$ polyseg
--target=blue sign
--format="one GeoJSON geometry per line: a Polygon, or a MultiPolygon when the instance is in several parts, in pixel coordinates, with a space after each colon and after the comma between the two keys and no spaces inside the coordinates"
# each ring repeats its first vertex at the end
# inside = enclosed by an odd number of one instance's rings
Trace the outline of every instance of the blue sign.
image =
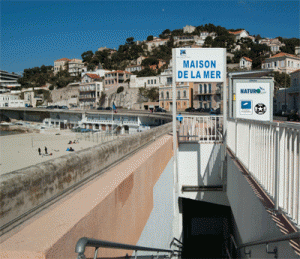
{"type": "Polygon", "coordinates": [[[176,117],[179,122],[181,122],[183,120],[183,116],[180,114],[176,117]]]}
{"type": "Polygon", "coordinates": [[[241,109],[251,109],[252,107],[252,102],[250,101],[241,101],[241,109]]]}

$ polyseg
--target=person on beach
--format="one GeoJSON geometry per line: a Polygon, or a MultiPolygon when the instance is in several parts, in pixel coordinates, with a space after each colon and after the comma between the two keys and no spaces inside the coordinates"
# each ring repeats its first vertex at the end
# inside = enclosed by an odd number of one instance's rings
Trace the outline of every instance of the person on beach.
{"type": "Polygon", "coordinates": [[[41,155],[41,150],[42,149],[38,148],[39,155],[41,155]]]}
{"type": "Polygon", "coordinates": [[[47,147],[45,147],[45,154],[49,154],[47,152],[47,147]]]}

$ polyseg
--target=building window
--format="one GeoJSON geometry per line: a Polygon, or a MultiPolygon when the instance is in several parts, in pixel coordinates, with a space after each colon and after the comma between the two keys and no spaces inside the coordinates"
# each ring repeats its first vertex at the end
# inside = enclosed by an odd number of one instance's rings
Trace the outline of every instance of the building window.
{"type": "Polygon", "coordinates": [[[209,86],[209,93],[213,92],[212,91],[211,88],[211,84],[207,85],[209,86]]]}
{"type": "Polygon", "coordinates": [[[165,98],[164,97],[164,95],[162,91],[161,93],[161,99],[165,98]]]}
{"type": "Polygon", "coordinates": [[[180,91],[178,91],[178,93],[177,98],[180,99],[180,91]]]}
{"type": "Polygon", "coordinates": [[[204,107],[203,106],[203,103],[201,102],[199,102],[200,108],[204,107]]]}
{"type": "Polygon", "coordinates": [[[200,91],[198,92],[202,93],[202,84],[200,84],[200,91]]]}
{"type": "Polygon", "coordinates": [[[209,108],[212,108],[211,103],[212,102],[207,103],[209,104],[209,108]]]}
{"type": "Polygon", "coordinates": [[[186,90],[184,90],[183,93],[183,97],[186,98],[186,90]]]}
{"type": "Polygon", "coordinates": [[[148,84],[150,84],[150,80],[148,80],[148,84]]]}
{"type": "Polygon", "coordinates": [[[154,81],[154,84],[156,84],[156,78],[154,81]]]}
{"type": "Polygon", "coordinates": [[[172,84],[172,77],[168,77],[167,80],[167,84],[172,84]]]}
{"type": "Polygon", "coordinates": [[[151,84],[153,84],[153,80],[151,80],[151,84]]]}
{"type": "Polygon", "coordinates": [[[167,90],[166,95],[166,99],[169,99],[169,92],[167,90]]]}
{"type": "Polygon", "coordinates": [[[204,84],[204,93],[207,93],[207,86],[208,85],[204,84]]]}

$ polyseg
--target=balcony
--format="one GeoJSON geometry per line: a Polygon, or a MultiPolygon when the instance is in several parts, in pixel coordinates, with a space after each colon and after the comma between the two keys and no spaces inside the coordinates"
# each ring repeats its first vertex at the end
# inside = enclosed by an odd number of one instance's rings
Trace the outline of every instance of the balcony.
{"type": "Polygon", "coordinates": [[[201,92],[201,93],[198,91],[194,91],[194,95],[209,95],[218,94],[217,91],[213,91],[209,93],[210,92],[203,93],[205,92],[201,92]]]}

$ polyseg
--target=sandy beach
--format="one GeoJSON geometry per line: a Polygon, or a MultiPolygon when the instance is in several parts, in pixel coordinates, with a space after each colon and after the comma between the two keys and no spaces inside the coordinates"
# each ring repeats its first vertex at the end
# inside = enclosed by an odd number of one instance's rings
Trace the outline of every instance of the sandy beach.
{"type": "Polygon", "coordinates": [[[94,134],[94,138],[82,137],[87,135],[82,135],[66,130],[62,131],[53,129],[49,129],[44,131],[42,129],[40,133],[16,134],[14,135],[0,136],[0,174],[6,173],[20,169],[62,156],[70,153],[70,151],[66,151],[68,147],[72,147],[75,151],[74,152],[88,148],[97,145],[101,144],[101,141],[106,141],[111,139],[105,139],[99,134],[94,134]],[[78,140],[79,144],[67,144],[71,141],[78,140]],[[47,154],[53,153],[51,157],[50,155],[45,155],[45,147],[47,147],[47,154]],[[41,148],[42,155],[39,155],[38,148],[41,148]]]}

